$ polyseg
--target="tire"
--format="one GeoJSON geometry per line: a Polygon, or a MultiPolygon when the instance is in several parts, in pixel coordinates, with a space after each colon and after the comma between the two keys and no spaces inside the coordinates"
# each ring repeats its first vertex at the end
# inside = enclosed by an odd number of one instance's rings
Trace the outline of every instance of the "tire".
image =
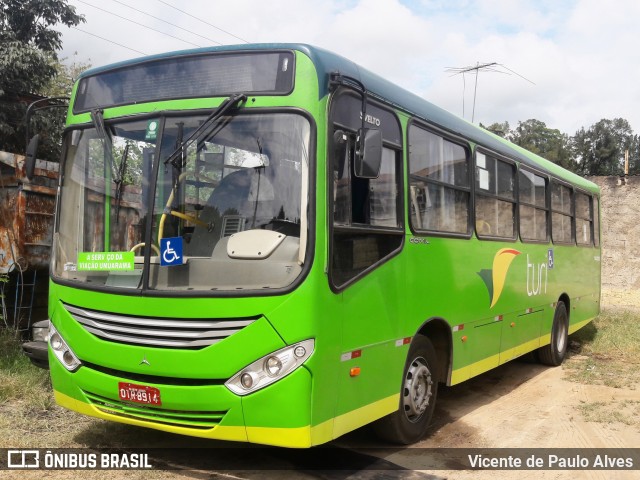
{"type": "Polygon", "coordinates": [[[540,348],[538,351],[538,357],[540,362],[545,365],[554,366],[558,366],[562,364],[566,355],[568,346],[568,330],[569,320],[567,310],[564,302],[559,301],[555,310],[551,333],[551,339],[550,344],[540,348]]]}
{"type": "Polygon", "coordinates": [[[401,386],[399,407],[397,411],[375,422],[373,426],[376,433],[380,438],[394,443],[407,445],[419,441],[425,434],[431,420],[435,406],[438,385],[436,352],[431,342],[427,337],[417,334],[410,347],[403,373],[401,386]]]}

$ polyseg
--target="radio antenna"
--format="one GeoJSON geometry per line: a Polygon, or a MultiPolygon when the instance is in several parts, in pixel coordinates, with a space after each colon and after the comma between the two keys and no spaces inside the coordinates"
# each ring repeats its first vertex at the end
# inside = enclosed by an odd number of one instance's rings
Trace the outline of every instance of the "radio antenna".
{"type": "Polygon", "coordinates": [[[472,112],[472,123],[474,122],[475,116],[475,110],[477,94],[478,78],[480,72],[488,72],[499,73],[509,75],[514,74],[532,84],[535,85],[535,83],[525,77],[503,65],[496,62],[491,62],[483,63],[477,62],[475,66],[457,67],[448,67],[445,71],[452,74],[451,76],[458,75],[462,75],[463,79],[463,93],[462,97],[463,101],[463,119],[465,115],[465,99],[466,81],[465,74],[473,72],[475,75],[474,90],[472,112]]]}

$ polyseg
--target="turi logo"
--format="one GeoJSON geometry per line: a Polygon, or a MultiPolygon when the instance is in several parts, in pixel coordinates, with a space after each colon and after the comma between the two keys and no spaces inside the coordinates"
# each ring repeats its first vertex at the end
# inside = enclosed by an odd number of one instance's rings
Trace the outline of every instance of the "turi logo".
{"type": "Polygon", "coordinates": [[[512,262],[516,256],[522,253],[514,249],[505,248],[499,250],[494,257],[492,269],[484,269],[477,273],[484,282],[489,293],[490,301],[490,308],[493,308],[501,296],[509,268],[512,262]]]}

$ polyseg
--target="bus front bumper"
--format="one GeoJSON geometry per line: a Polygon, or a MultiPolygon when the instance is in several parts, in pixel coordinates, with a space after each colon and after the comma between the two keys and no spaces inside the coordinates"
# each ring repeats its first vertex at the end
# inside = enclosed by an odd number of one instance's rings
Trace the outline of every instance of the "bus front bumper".
{"type": "Polygon", "coordinates": [[[56,403],[64,407],[97,418],[179,434],[217,440],[247,442],[286,447],[303,448],[312,446],[311,409],[311,374],[306,368],[301,367],[276,383],[243,397],[236,395],[222,384],[204,385],[171,385],[147,383],[111,375],[83,366],[73,373],[66,370],[50,351],[49,362],[56,403]],[[159,389],[161,405],[142,404],[121,400],[118,395],[120,382],[138,384],[159,389]]]}

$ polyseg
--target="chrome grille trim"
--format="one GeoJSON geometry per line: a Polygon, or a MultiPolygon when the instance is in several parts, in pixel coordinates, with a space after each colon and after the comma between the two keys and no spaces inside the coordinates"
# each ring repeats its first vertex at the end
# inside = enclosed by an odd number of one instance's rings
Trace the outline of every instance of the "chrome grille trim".
{"type": "Polygon", "coordinates": [[[245,318],[234,320],[179,320],[163,318],[127,316],[96,311],[64,304],[65,308],[74,319],[87,331],[101,339],[119,343],[136,344],[167,348],[203,348],[216,343],[239,331],[254,322],[257,318],[245,318]]]}
{"type": "Polygon", "coordinates": [[[115,400],[83,390],[88,401],[101,412],[122,417],[163,424],[195,429],[208,429],[215,428],[221,421],[227,412],[225,411],[193,411],[169,410],[159,407],[115,400]]]}

